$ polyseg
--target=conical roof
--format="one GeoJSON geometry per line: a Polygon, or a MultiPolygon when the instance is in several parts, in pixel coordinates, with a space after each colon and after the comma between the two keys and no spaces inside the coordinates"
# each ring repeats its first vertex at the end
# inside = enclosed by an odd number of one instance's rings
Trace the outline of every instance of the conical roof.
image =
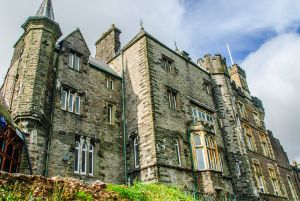
{"type": "Polygon", "coordinates": [[[50,0],[43,0],[43,1],[39,9],[36,14],[36,16],[42,17],[46,17],[54,21],[55,21],[54,16],[53,8],[52,3],[52,1],[50,0]]]}

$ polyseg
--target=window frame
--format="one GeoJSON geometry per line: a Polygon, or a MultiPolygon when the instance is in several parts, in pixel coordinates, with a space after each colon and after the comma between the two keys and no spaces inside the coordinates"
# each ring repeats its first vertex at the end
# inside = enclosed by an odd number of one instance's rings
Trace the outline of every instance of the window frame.
{"type": "Polygon", "coordinates": [[[221,162],[219,157],[219,153],[218,149],[214,136],[205,133],[201,133],[199,134],[195,134],[191,135],[192,137],[194,164],[196,168],[196,170],[210,170],[223,172],[222,167],[223,169],[223,163],[221,166],[221,162]],[[200,169],[199,165],[201,161],[199,161],[199,157],[202,157],[197,154],[200,153],[196,150],[200,150],[201,153],[203,157],[203,165],[202,163],[200,164],[204,167],[200,169]],[[197,142],[196,138],[200,139],[199,144],[197,142]]]}
{"type": "Polygon", "coordinates": [[[139,159],[140,161],[139,152],[139,145],[138,138],[137,136],[133,139],[133,143],[134,159],[134,166],[135,168],[139,168],[140,167],[140,163],[139,159]]]}
{"type": "Polygon", "coordinates": [[[174,90],[171,89],[167,89],[168,102],[169,106],[170,109],[177,110],[177,96],[178,92],[174,90]]]}
{"type": "Polygon", "coordinates": [[[180,166],[181,166],[181,160],[180,149],[179,140],[177,139],[175,139],[175,148],[177,160],[177,165],[180,166]]]}
{"type": "Polygon", "coordinates": [[[88,155],[88,159],[89,165],[88,169],[89,167],[88,174],[91,176],[93,176],[94,170],[94,146],[91,144],[89,144],[88,155]],[[90,171],[91,168],[91,173],[90,171]],[[91,159],[90,157],[91,155],[91,159]]]}
{"type": "Polygon", "coordinates": [[[68,90],[63,87],[61,87],[61,100],[60,98],[61,105],[61,109],[65,111],[79,115],[80,115],[81,105],[81,96],[77,93],[72,92],[70,89],[68,90]],[[78,109],[77,106],[77,98],[78,100],[78,109]]]}
{"type": "Polygon", "coordinates": [[[69,56],[68,57],[68,67],[74,70],[79,71],[80,71],[80,68],[81,58],[79,54],[74,52],[70,52],[69,56]]]}
{"type": "Polygon", "coordinates": [[[162,66],[164,70],[168,73],[172,73],[171,74],[175,73],[175,64],[174,60],[173,60],[168,57],[164,55],[162,55],[162,66]]]}

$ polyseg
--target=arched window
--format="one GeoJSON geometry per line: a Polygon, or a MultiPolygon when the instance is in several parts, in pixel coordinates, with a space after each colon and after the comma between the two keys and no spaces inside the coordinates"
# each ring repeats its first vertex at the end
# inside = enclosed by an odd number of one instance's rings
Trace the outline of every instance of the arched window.
{"type": "Polygon", "coordinates": [[[82,174],[86,174],[86,159],[87,147],[85,143],[83,143],[82,145],[82,149],[81,160],[82,158],[81,163],[81,172],[82,174]]]}
{"type": "Polygon", "coordinates": [[[94,155],[93,157],[94,149],[93,145],[89,145],[89,152],[88,156],[89,164],[89,175],[93,175],[93,159],[94,155]]]}
{"type": "Polygon", "coordinates": [[[134,156],[134,162],[135,168],[139,168],[139,146],[137,137],[135,137],[133,142],[134,156]]]}
{"type": "Polygon", "coordinates": [[[75,173],[79,173],[79,168],[80,154],[79,155],[80,151],[80,143],[77,141],[76,140],[75,147],[74,162],[74,171],[75,173]]]}
{"type": "Polygon", "coordinates": [[[288,175],[288,183],[292,196],[293,200],[297,201],[298,200],[297,195],[292,182],[290,177],[288,175]]]}

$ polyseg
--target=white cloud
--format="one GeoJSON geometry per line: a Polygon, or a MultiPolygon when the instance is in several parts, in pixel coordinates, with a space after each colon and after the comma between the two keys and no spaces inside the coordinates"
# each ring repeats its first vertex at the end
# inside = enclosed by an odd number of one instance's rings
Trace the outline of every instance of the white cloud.
{"type": "Polygon", "coordinates": [[[241,65],[246,69],[248,80],[252,94],[261,98],[264,104],[266,112],[266,121],[267,127],[273,130],[274,136],[279,139],[287,152],[291,160],[297,159],[300,162],[300,126],[299,122],[300,106],[300,96],[299,92],[300,80],[300,35],[292,33],[280,35],[263,44],[258,50],[248,56],[241,65]]]}

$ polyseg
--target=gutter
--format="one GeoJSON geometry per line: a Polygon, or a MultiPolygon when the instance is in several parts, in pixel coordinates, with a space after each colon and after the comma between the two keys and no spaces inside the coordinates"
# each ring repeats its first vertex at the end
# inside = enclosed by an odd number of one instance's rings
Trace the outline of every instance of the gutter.
{"type": "Polygon", "coordinates": [[[126,131],[126,124],[125,107],[125,103],[126,105],[125,98],[125,75],[124,64],[123,51],[121,52],[122,66],[122,101],[122,115],[123,133],[123,150],[124,168],[125,184],[128,185],[128,176],[127,171],[128,173],[127,166],[127,158],[126,141],[126,136],[127,138],[126,131]]]}

